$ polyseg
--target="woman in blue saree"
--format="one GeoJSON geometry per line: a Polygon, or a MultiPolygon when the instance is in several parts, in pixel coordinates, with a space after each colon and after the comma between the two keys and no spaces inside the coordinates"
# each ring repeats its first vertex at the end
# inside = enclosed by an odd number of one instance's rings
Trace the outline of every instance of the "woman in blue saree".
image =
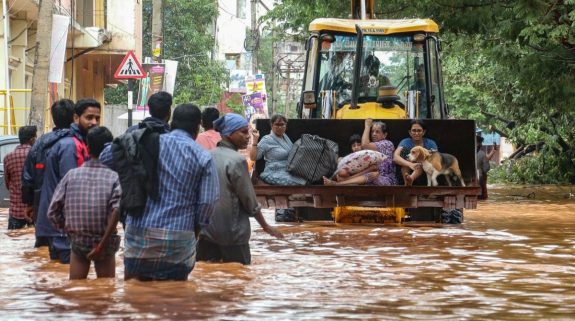
{"type": "Polygon", "coordinates": [[[287,172],[287,162],[288,156],[293,144],[289,137],[285,134],[287,123],[287,118],[277,114],[272,116],[270,121],[271,125],[271,133],[264,136],[258,143],[259,137],[259,132],[255,130],[252,132],[253,138],[252,147],[250,151],[250,158],[254,161],[264,158],[265,162],[265,169],[259,176],[262,181],[271,185],[305,185],[306,181],[302,178],[294,176],[287,172]]]}

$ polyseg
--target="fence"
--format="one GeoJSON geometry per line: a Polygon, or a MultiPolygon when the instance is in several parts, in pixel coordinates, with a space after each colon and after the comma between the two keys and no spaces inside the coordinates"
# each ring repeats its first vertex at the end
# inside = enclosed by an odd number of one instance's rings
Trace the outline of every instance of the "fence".
{"type": "Polygon", "coordinates": [[[19,127],[24,125],[27,123],[29,107],[23,106],[14,106],[14,100],[12,94],[21,94],[25,95],[31,93],[31,89],[12,89],[8,90],[0,90],[0,95],[3,102],[3,107],[0,108],[0,112],[3,113],[3,121],[0,126],[4,135],[16,135],[19,127]],[[20,125],[16,116],[17,111],[22,113],[23,122],[20,125]]]}

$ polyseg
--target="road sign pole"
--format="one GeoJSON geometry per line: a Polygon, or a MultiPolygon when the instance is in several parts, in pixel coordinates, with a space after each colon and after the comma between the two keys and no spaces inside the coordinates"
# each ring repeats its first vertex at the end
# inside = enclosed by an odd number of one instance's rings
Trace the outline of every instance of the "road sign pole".
{"type": "Polygon", "coordinates": [[[133,122],[132,116],[133,106],[133,93],[134,81],[133,79],[129,79],[128,82],[128,127],[131,127],[133,122]]]}
{"type": "Polygon", "coordinates": [[[126,55],[114,74],[114,79],[128,79],[128,127],[132,126],[133,120],[133,90],[134,92],[135,79],[141,79],[147,77],[141,65],[131,49],[126,55]]]}

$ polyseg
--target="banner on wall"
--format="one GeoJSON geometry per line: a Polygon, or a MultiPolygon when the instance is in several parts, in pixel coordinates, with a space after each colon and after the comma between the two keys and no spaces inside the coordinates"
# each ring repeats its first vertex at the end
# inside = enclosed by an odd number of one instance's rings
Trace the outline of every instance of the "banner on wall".
{"type": "Polygon", "coordinates": [[[246,119],[255,126],[255,119],[269,118],[267,106],[267,97],[265,83],[265,76],[261,74],[247,76],[245,79],[246,87],[246,95],[242,96],[243,103],[246,108],[245,113],[246,119]]]}
{"type": "Polygon", "coordinates": [[[140,84],[140,88],[139,92],[136,106],[136,110],[148,110],[147,102],[149,97],[153,94],[158,92],[164,90],[165,74],[165,65],[162,63],[152,63],[148,64],[144,63],[142,66],[146,73],[146,77],[141,79],[140,84]]]}
{"type": "Polygon", "coordinates": [[[54,83],[62,83],[64,64],[66,51],[67,39],[70,21],[70,17],[62,15],[53,15],[52,27],[50,56],[49,77],[48,81],[54,83]]]}
{"type": "Polygon", "coordinates": [[[246,76],[245,80],[246,88],[246,94],[250,94],[255,92],[259,92],[265,95],[266,93],[265,80],[265,76],[262,74],[256,74],[255,76],[253,75],[246,76]]]}
{"type": "Polygon", "coordinates": [[[258,92],[242,96],[243,104],[245,107],[245,116],[249,123],[255,114],[260,118],[267,118],[267,112],[263,94],[258,92]]]}
{"type": "Polygon", "coordinates": [[[239,70],[235,69],[237,70],[230,70],[230,78],[228,90],[230,92],[241,93],[245,93],[246,91],[246,85],[245,81],[247,73],[247,71],[245,70],[239,70]]]}

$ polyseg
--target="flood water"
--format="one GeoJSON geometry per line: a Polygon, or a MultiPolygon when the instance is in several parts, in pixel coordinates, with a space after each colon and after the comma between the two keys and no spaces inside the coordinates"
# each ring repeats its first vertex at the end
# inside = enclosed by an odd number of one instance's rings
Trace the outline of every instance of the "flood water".
{"type": "MultiPolygon", "coordinates": [[[[0,233],[0,319],[131,319],[296,320],[355,319],[404,320],[575,320],[575,200],[573,187],[508,188],[491,190],[490,200],[479,203],[479,209],[465,212],[465,224],[454,226],[431,224],[391,225],[339,225],[329,222],[313,222],[298,224],[276,224],[286,236],[285,240],[272,239],[252,221],[252,265],[198,263],[187,282],[145,282],[123,280],[122,251],[117,255],[117,278],[96,280],[92,270],[88,280],[68,281],[68,267],[48,261],[46,248],[34,249],[33,229],[0,233]]],[[[0,212],[0,227],[7,228],[7,210],[0,212]]],[[[265,215],[270,223],[274,218],[269,210],[265,215]]]]}

